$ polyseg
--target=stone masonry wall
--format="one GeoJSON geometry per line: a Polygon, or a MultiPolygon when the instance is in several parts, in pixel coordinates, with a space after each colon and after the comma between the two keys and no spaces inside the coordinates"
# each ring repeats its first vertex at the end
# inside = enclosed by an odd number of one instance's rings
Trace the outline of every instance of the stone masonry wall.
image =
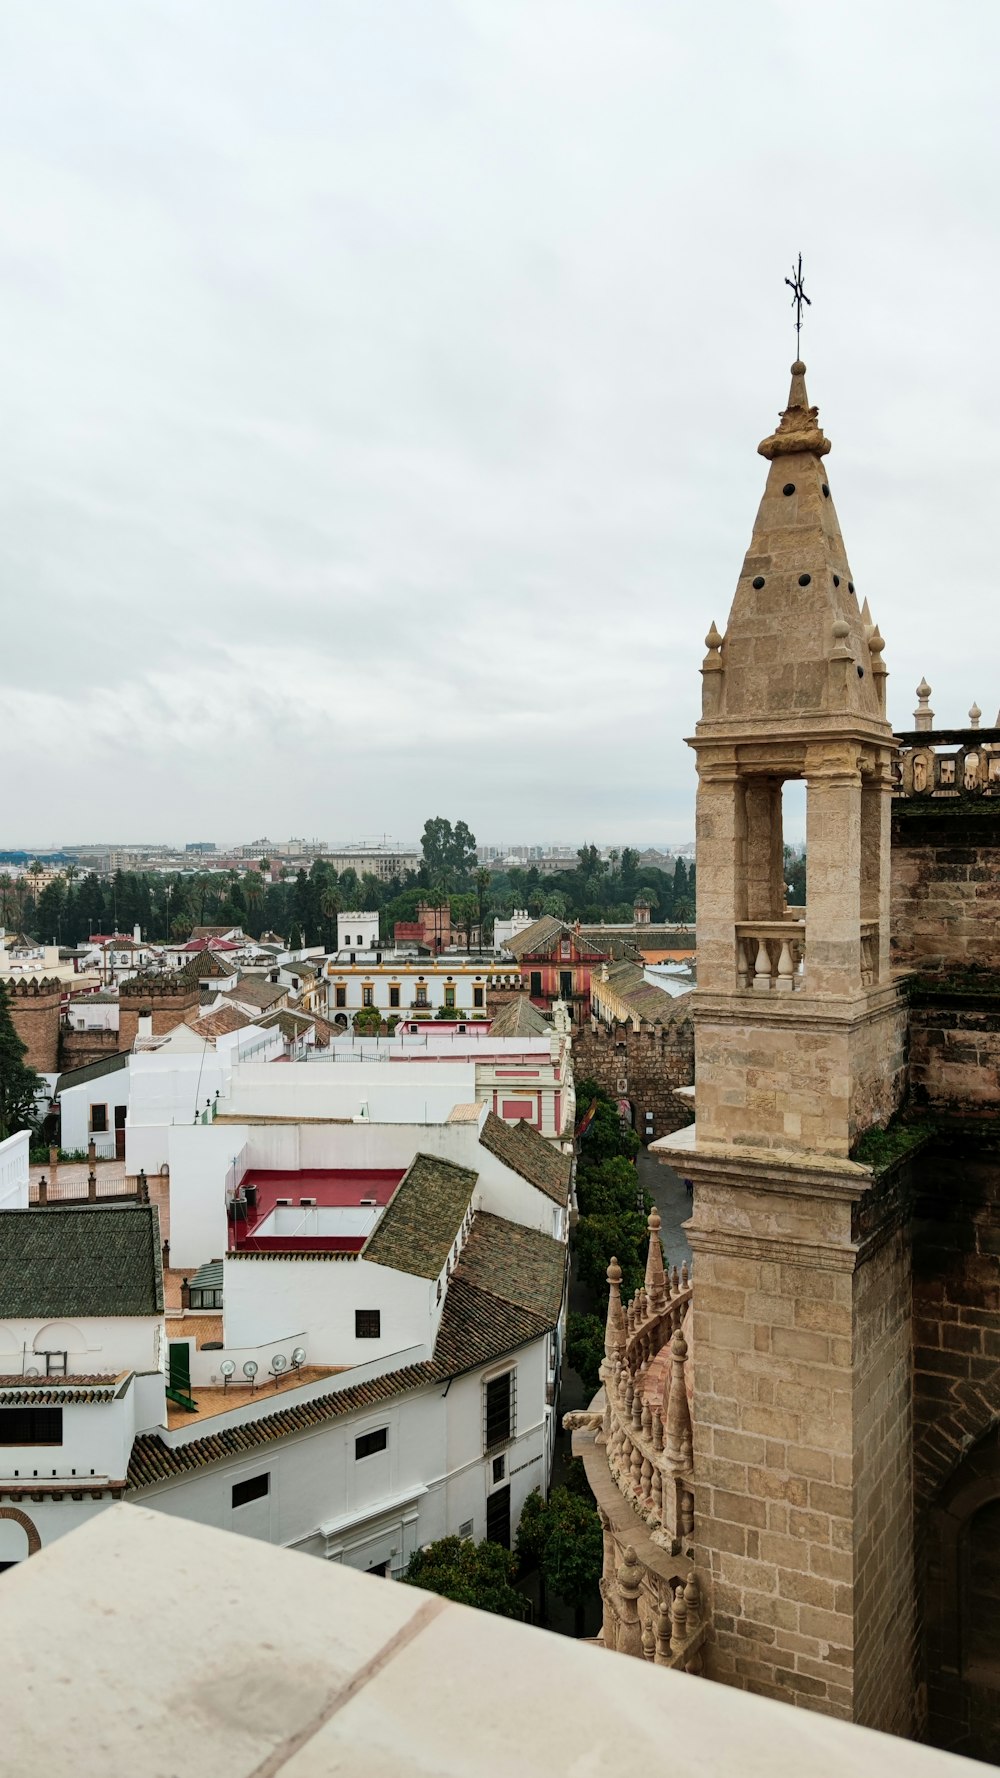
{"type": "Polygon", "coordinates": [[[853,1342],[855,1471],[853,1512],[855,1545],[854,1599],[855,1643],[855,1721],[905,1736],[914,1730],[914,1603],[911,1454],[912,1422],[910,1248],[899,1225],[860,1266],[856,1275],[853,1342]]]}
{"type": "Polygon", "coordinates": [[[895,801],[892,819],[892,960],[895,965],[915,969],[923,975],[945,975],[974,966],[977,970],[1000,973],[1000,799],[988,803],[979,798],[959,798],[952,801],[895,801]]]}
{"type": "Polygon", "coordinates": [[[118,1031],[77,1031],[64,1027],[61,1032],[59,1046],[59,1066],[64,1071],[81,1067],[115,1054],[123,1047],[118,1031]]]}
{"type": "Polygon", "coordinates": [[[913,1104],[960,1116],[985,1114],[995,1116],[1000,1108],[1000,976],[996,977],[994,994],[977,993],[974,987],[915,989],[910,1016],[910,1081],[913,1104]]]}
{"type": "Polygon", "coordinates": [[[573,1065],[576,1078],[593,1077],[611,1097],[627,1099],[633,1106],[635,1131],[645,1140],[656,1139],[679,1128],[692,1119],[690,1109],[674,1096],[674,1089],[694,1082],[694,1035],[691,1017],[681,1016],[667,1025],[637,1029],[630,1024],[616,1024],[609,1029],[592,1022],[573,1037],[573,1065]],[[646,1120],[651,1111],[652,1124],[646,1120]]]}
{"type": "Polygon", "coordinates": [[[712,1575],[710,1677],[885,1730],[911,1733],[914,1715],[910,1487],[909,1271],[898,1197],[871,1187],[864,1218],[851,1203],[859,1188],[854,1179],[787,1166],[785,1184],[774,1179],[774,1162],[743,1155],[743,1185],[696,1170],[693,1218],[687,1226],[695,1256],[693,1320],[696,1565],[712,1575]]]}
{"type": "Polygon", "coordinates": [[[28,1049],[24,1060],[30,1067],[45,1073],[55,1072],[59,1065],[60,1008],[63,989],[59,982],[50,978],[32,979],[7,983],[8,1003],[15,1030],[28,1049]]]}

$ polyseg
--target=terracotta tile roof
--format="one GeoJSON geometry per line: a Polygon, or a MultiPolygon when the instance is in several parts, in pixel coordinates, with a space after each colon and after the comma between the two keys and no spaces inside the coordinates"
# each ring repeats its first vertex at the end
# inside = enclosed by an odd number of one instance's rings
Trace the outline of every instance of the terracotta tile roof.
{"type": "Polygon", "coordinates": [[[418,1152],[363,1249],[363,1258],[393,1269],[434,1280],[442,1270],[469,1205],[479,1175],[438,1157],[418,1152]]]}
{"type": "Polygon", "coordinates": [[[67,1401],[96,1402],[113,1400],[127,1373],[109,1374],[78,1374],[64,1379],[0,1375],[0,1401],[25,1405],[59,1404],[67,1401]]]}
{"type": "Polygon", "coordinates": [[[260,1009],[267,1009],[286,997],[287,989],[277,984],[273,984],[258,977],[241,977],[230,992],[235,1003],[244,1002],[260,1009]]]}
{"type": "Polygon", "coordinates": [[[553,1027],[532,1004],[527,994],[522,994],[502,1008],[492,1020],[489,1035],[499,1037],[552,1035],[553,1027]]]}
{"type": "Polygon", "coordinates": [[[193,1028],[197,1033],[213,1037],[224,1035],[248,1026],[255,1022],[240,1007],[224,1005],[198,1019],[193,1028]]]}
{"type": "Polygon", "coordinates": [[[128,1467],[128,1487],[135,1489],[229,1458],[359,1409],[369,1407],[439,1379],[440,1373],[432,1361],[406,1367],[300,1404],[293,1404],[257,1420],[170,1448],[155,1434],[142,1435],[134,1441],[128,1467]]]}
{"type": "Polygon", "coordinates": [[[568,1203],[573,1157],[559,1152],[523,1120],[513,1125],[506,1124],[495,1113],[489,1112],[478,1141],[498,1159],[562,1207],[568,1203]]]}
{"type": "Polygon", "coordinates": [[[647,982],[641,966],[626,960],[610,963],[607,967],[607,984],[596,978],[593,982],[593,989],[600,998],[601,985],[606,985],[636,1016],[652,1024],[667,1024],[679,1018],[687,1019],[691,1016],[690,1005],[685,1006],[686,995],[671,995],[668,990],[647,982]]]}
{"type": "Polygon", "coordinates": [[[163,1286],[158,1215],[154,1205],[99,1205],[48,1207],[43,1214],[35,1210],[8,1210],[0,1214],[0,1317],[28,1319],[88,1316],[141,1316],[163,1313],[163,1286]]]}
{"type": "Polygon", "coordinates": [[[543,1330],[555,1325],[559,1317],[568,1251],[563,1243],[540,1232],[485,1212],[478,1212],[449,1286],[449,1298],[456,1279],[514,1310],[533,1316],[543,1330]]]}
{"type": "Polygon", "coordinates": [[[505,946],[519,961],[526,956],[550,955],[553,951],[557,941],[565,937],[574,941],[574,949],[585,959],[603,957],[607,953],[593,939],[582,931],[578,932],[571,926],[553,916],[544,916],[528,927],[510,937],[505,946]]]}

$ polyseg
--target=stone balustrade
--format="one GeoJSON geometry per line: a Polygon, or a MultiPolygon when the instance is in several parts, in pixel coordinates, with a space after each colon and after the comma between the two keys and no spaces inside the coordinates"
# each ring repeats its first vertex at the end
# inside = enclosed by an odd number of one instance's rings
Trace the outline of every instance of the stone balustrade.
{"type": "Polygon", "coordinates": [[[736,930],[737,984],[740,990],[758,990],[790,993],[803,988],[805,979],[806,919],[789,917],[781,920],[737,922],[736,930]]]}
{"type": "Polygon", "coordinates": [[[583,1458],[605,1530],[605,1562],[601,1585],[604,1645],[698,1673],[706,1627],[701,1592],[692,1564],[695,1500],[692,1424],[687,1385],[688,1348],[682,1326],[694,1292],[685,1267],[668,1272],[663,1260],[658,1212],[649,1216],[649,1244],[645,1281],[628,1305],[621,1303],[621,1270],[615,1258],[608,1267],[609,1296],[601,1390],[587,1412],[566,1414],[563,1426],[581,1436],[573,1444],[583,1458]],[[627,1514],[613,1507],[615,1487],[628,1506],[627,1514]]]}

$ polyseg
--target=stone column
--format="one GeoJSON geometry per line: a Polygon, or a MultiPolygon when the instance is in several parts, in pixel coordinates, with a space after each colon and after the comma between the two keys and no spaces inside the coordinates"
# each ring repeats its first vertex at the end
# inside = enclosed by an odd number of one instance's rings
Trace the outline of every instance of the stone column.
{"type": "Polygon", "coordinates": [[[808,878],[805,991],[810,995],[853,996],[860,992],[861,850],[861,782],[858,744],[849,741],[811,745],[806,753],[808,878]]]}
{"type": "MultiPolygon", "coordinates": [[[[775,778],[750,776],[745,785],[747,882],[746,900],[748,920],[772,921],[783,917],[784,889],[781,782],[775,778]]],[[[699,898],[701,893],[699,876],[699,898]]]]}
{"type": "Polygon", "coordinates": [[[735,921],[746,918],[746,816],[744,786],[737,773],[735,749],[725,748],[700,753],[696,820],[698,872],[697,927],[699,986],[702,990],[732,994],[736,984],[735,921]]]}

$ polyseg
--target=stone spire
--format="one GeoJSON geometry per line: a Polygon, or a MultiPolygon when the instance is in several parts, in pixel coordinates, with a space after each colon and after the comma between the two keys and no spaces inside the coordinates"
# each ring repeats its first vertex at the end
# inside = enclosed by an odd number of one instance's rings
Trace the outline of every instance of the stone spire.
{"type": "Polygon", "coordinates": [[[803,362],[794,362],[788,401],[775,430],[757,446],[771,466],[719,655],[713,631],[707,639],[703,719],[706,723],[758,721],[766,733],[779,724],[803,727],[819,717],[846,713],[886,729],[869,646],[872,619],[859,603],[823,462],[831,447],[808,400],[803,362]]]}
{"type": "Polygon", "coordinates": [[[661,1226],[661,1218],[655,1208],[650,1213],[648,1219],[649,1240],[645,1276],[645,1287],[650,1307],[653,1311],[662,1310],[666,1301],[666,1288],[660,1230],[661,1226]]]}

